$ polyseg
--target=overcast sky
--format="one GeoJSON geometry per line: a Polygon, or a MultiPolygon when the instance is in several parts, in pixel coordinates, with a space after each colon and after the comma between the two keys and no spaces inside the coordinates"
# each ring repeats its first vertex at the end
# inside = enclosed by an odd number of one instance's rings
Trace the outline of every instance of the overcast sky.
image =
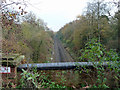
{"type": "Polygon", "coordinates": [[[28,8],[27,6],[26,10],[31,11],[35,13],[37,17],[39,17],[45,21],[43,22],[46,22],[48,27],[54,31],[57,31],[63,26],[67,23],[69,23],[71,21],[75,20],[77,15],[81,15],[84,9],[87,4],[87,2],[90,0],[29,0],[29,3],[32,5],[28,5],[28,8]]]}
{"type": "MultiPolygon", "coordinates": [[[[86,4],[92,0],[24,0],[25,1],[27,1],[27,5],[28,5],[25,10],[26,11],[32,11],[37,17],[42,19],[42,21],[43,19],[46,24],[47,22],[47,25],[51,30],[56,31],[57,31],[67,23],[68,23],[76,19],[76,16],[81,15],[82,15],[83,11],[85,11],[85,7],[88,5],[86,4]]],[[[22,0],[11,0],[12,1],[22,1],[22,0]]],[[[113,1],[113,0],[104,0],[108,2],[109,1],[113,1]]],[[[115,0],[114,1],[118,1],[119,0],[115,0]]],[[[8,0],[6,0],[8,1],[10,1],[8,0]]]]}

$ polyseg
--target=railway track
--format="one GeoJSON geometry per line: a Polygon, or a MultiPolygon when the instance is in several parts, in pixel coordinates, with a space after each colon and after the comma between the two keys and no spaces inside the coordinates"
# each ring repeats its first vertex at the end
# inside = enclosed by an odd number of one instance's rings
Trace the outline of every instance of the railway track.
{"type": "Polygon", "coordinates": [[[64,48],[60,40],[55,36],[54,37],[54,62],[73,62],[73,59],[72,58],[69,54],[64,48]]]}

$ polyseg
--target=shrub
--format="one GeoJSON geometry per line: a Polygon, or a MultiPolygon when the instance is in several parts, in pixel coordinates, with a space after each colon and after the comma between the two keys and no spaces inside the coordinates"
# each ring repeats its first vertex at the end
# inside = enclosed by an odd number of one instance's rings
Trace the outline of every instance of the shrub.
{"type": "MultiPolygon", "coordinates": [[[[112,82],[106,83],[110,80],[107,79],[113,79],[115,82],[112,81],[114,85],[114,83],[116,84],[115,87],[119,87],[120,85],[119,86],[120,79],[119,81],[120,76],[119,74],[120,70],[119,65],[120,67],[120,62],[118,60],[119,58],[117,52],[115,52],[115,51],[111,49],[112,50],[107,51],[103,45],[99,42],[98,41],[97,39],[94,39],[90,40],[90,41],[86,43],[86,47],[84,49],[80,50],[81,54],[81,57],[80,55],[79,60],[83,61],[92,62],[93,64],[94,69],[95,67],[96,73],[96,79],[94,83],[95,84],[91,86],[93,87],[102,88],[106,88],[111,87],[109,83],[110,83],[112,82]],[[103,62],[106,62],[108,65],[108,67],[104,68],[103,66],[103,62]],[[99,63],[97,64],[96,65],[96,60],[99,63]],[[112,76],[112,78],[109,78],[109,76],[112,76]]],[[[83,71],[88,73],[89,75],[90,70],[88,70],[88,69],[84,67],[84,70],[83,71]]]]}

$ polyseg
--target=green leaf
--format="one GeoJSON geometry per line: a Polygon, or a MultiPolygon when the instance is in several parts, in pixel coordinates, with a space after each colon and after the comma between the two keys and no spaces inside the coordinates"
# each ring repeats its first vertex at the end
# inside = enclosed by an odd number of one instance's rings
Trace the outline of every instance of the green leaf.
{"type": "Polygon", "coordinates": [[[30,80],[34,78],[30,77],[26,80],[30,80]]]}
{"type": "Polygon", "coordinates": [[[103,82],[106,82],[107,80],[107,78],[105,78],[104,77],[103,82]]]}
{"type": "Polygon", "coordinates": [[[101,50],[100,52],[101,56],[103,53],[101,50]]]}

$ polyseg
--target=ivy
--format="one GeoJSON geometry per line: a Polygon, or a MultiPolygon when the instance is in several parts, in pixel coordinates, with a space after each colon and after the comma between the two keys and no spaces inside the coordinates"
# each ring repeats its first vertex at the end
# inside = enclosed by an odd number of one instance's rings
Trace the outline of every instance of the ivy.
{"type": "MultiPolygon", "coordinates": [[[[93,62],[93,66],[96,70],[97,74],[96,72],[97,77],[96,77],[97,79],[95,83],[94,81],[94,85],[91,87],[96,88],[107,88],[109,87],[106,82],[107,82],[107,80],[106,71],[104,67],[102,66],[103,62],[107,62],[109,71],[110,72],[114,71],[116,76],[115,77],[114,79],[117,81],[118,84],[119,80],[118,78],[120,78],[119,72],[120,70],[119,68],[120,64],[118,61],[119,58],[117,52],[116,52],[113,50],[112,49],[108,51],[106,49],[100,42],[97,41],[99,40],[92,38],[94,39],[92,39],[88,42],[87,42],[85,46],[86,46],[85,48],[80,50],[80,52],[82,52],[81,56],[79,58],[80,62],[81,61],[93,62]],[[98,64],[95,64],[95,62],[98,62],[98,64]]],[[[88,69],[87,70],[84,66],[84,71],[89,74],[88,69]]]]}

